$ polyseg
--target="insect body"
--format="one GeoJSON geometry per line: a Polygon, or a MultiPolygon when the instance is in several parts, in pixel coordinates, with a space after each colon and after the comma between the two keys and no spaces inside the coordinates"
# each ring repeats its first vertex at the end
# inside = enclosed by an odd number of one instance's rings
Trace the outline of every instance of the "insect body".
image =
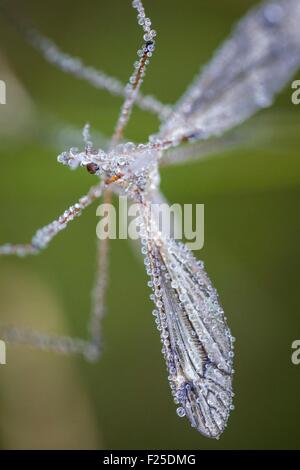
{"type": "Polygon", "coordinates": [[[193,427],[208,437],[219,437],[225,427],[232,406],[232,376],[233,340],[224,318],[224,313],[219,303],[217,294],[206,274],[202,262],[197,262],[189,250],[183,245],[176,242],[170,238],[166,239],[152,220],[150,207],[153,193],[159,190],[157,186],[159,180],[157,176],[158,160],[162,152],[154,146],[136,146],[131,143],[115,147],[108,156],[103,152],[92,151],[89,156],[86,152],[79,153],[72,151],[64,153],[58,157],[59,161],[74,168],[76,164],[84,166],[94,165],[98,168],[97,173],[113,184],[120,186],[123,191],[140,204],[140,233],[147,272],[150,277],[153,290],[151,297],[157,308],[153,311],[163,346],[163,352],[166,362],[169,380],[179,416],[187,416],[193,427]]]}

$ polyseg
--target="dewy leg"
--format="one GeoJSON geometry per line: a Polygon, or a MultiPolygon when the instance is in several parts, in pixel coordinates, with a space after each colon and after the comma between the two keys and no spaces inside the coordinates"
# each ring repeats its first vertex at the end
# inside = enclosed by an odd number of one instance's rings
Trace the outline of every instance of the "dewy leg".
{"type": "Polygon", "coordinates": [[[30,328],[7,325],[3,326],[0,326],[0,338],[8,343],[29,346],[36,349],[68,355],[75,354],[85,354],[89,359],[89,355],[85,352],[89,350],[89,342],[83,339],[79,338],[67,336],[50,334],[30,329],[30,328]]]}
{"type": "MultiPolygon", "coordinates": [[[[88,328],[89,328],[90,348],[90,359],[93,359],[92,355],[99,356],[101,344],[101,322],[105,312],[105,297],[108,281],[109,253],[109,238],[99,239],[97,245],[97,264],[96,273],[92,295],[92,301],[90,318],[88,328]]],[[[104,193],[104,203],[107,204],[111,202],[112,196],[111,191],[107,190],[104,193]]]]}
{"type": "Polygon", "coordinates": [[[137,10],[137,17],[138,23],[142,30],[144,45],[137,53],[139,60],[134,65],[134,70],[126,87],[127,92],[126,95],[125,100],[121,108],[119,116],[112,139],[112,146],[122,139],[124,130],[130,118],[134,104],[137,103],[139,95],[138,95],[146,70],[147,66],[155,48],[155,40],[156,32],[151,29],[151,20],[146,17],[144,8],[141,0],[134,0],[132,3],[133,8],[137,10]]]}
{"type": "Polygon", "coordinates": [[[92,304],[88,327],[88,338],[84,339],[76,337],[49,334],[39,331],[32,330],[28,328],[11,326],[0,326],[0,338],[12,344],[18,344],[32,347],[36,349],[58,353],[67,355],[78,354],[82,354],[88,361],[93,362],[98,359],[101,351],[101,321],[104,314],[105,296],[108,278],[107,274],[108,268],[108,248],[109,238],[103,240],[99,240],[97,246],[97,269],[94,287],[92,294],[92,304]]]}
{"type": "Polygon", "coordinates": [[[0,326],[0,338],[12,344],[16,344],[28,346],[36,349],[63,354],[67,355],[82,354],[88,361],[93,362],[99,359],[101,343],[101,322],[104,312],[105,293],[107,284],[108,244],[108,240],[100,240],[98,246],[98,265],[95,285],[93,295],[91,311],[89,323],[89,335],[87,339],[62,335],[56,335],[34,330],[24,327],[19,327],[7,325],[5,326],[0,326]]]}
{"type": "MultiPolygon", "coordinates": [[[[91,66],[85,65],[80,58],[71,56],[71,55],[60,50],[54,42],[37,31],[28,21],[19,18],[15,15],[0,2],[1,12],[10,20],[17,30],[26,40],[34,48],[43,56],[45,60],[64,72],[87,82],[94,87],[98,89],[103,89],[116,96],[120,96],[126,98],[127,94],[126,86],[118,79],[109,75],[102,71],[98,70],[91,66]]],[[[139,107],[156,115],[161,121],[171,114],[171,106],[161,103],[156,97],[149,95],[143,95],[137,92],[136,102],[139,107]]]]}
{"type": "MultiPolygon", "coordinates": [[[[91,313],[91,335],[89,339],[74,338],[69,336],[54,335],[32,330],[24,327],[6,326],[0,326],[0,338],[12,344],[20,344],[47,351],[70,355],[71,354],[82,354],[90,361],[97,359],[99,355],[100,331],[99,326],[96,328],[103,311],[103,301],[106,283],[107,249],[106,240],[99,243],[99,267],[95,289],[94,303],[91,313]],[[104,270],[103,277],[100,269],[104,270]]],[[[0,248],[0,254],[15,254],[21,256],[37,253],[48,245],[54,236],[67,226],[67,224],[77,216],[96,199],[100,197],[102,193],[102,186],[100,183],[98,186],[92,187],[86,196],[81,197],[77,203],[64,212],[60,218],[39,230],[33,238],[31,244],[21,245],[5,245],[0,248]]]]}
{"type": "Polygon", "coordinates": [[[67,227],[68,223],[74,219],[77,216],[81,215],[82,211],[92,203],[96,199],[100,197],[102,193],[102,186],[100,183],[99,185],[92,187],[86,195],[81,197],[76,204],[71,206],[57,219],[37,231],[29,244],[7,244],[0,246],[0,255],[11,255],[24,256],[36,254],[47,247],[50,242],[59,232],[67,227]]]}

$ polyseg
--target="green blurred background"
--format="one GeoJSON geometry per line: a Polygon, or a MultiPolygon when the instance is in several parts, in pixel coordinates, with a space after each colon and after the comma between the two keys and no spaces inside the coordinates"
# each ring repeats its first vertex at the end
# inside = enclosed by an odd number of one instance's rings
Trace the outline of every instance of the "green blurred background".
{"type": "MultiPolygon", "coordinates": [[[[208,449],[300,448],[300,412],[299,401],[300,367],[291,363],[291,342],[300,338],[299,270],[300,266],[299,231],[300,170],[299,159],[299,126],[300,108],[291,104],[291,91],[289,87],[270,109],[250,121],[267,139],[256,138],[256,131],[245,142],[245,148],[186,165],[165,168],[162,172],[162,189],[170,202],[205,204],[205,247],[195,255],[205,261],[208,272],[218,290],[236,341],[235,374],[235,408],[226,431],[219,441],[208,440],[191,429],[186,419],[177,418],[169,390],[159,337],[155,328],[143,264],[128,241],[112,241],[107,313],[103,326],[104,350],[100,361],[92,366],[79,357],[68,358],[8,345],[7,365],[0,367],[0,444],[2,448],[208,449]]],[[[122,101],[60,72],[47,63],[21,39],[1,14],[0,23],[0,78],[7,81],[7,106],[0,106],[0,243],[28,241],[36,229],[52,220],[84,193],[95,180],[83,171],[72,172],[56,163],[56,155],[68,145],[57,145],[60,124],[80,129],[88,119],[96,130],[110,136],[122,101]]],[[[85,335],[95,263],[96,206],[92,206],[64,232],[59,235],[41,256],[23,259],[9,258],[0,260],[0,305],[1,323],[9,322],[81,336],[85,335]]],[[[173,103],[182,93],[202,64],[206,63],[215,49],[228,34],[234,21],[241,17],[254,2],[249,0],[191,0],[184,2],[177,0],[147,1],[145,7],[158,33],[157,47],[142,90],[155,95],[166,103],[173,103]]],[[[31,0],[17,4],[21,15],[26,14],[44,34],[55,40],[62,49],[125,81],[131,72],[141,37],[129,1],[119,0],[103,1],[31,0]]],[[[144,141],[158,126],[157,118],[135,109],[127,134],[129,140],[144,141]]]]}

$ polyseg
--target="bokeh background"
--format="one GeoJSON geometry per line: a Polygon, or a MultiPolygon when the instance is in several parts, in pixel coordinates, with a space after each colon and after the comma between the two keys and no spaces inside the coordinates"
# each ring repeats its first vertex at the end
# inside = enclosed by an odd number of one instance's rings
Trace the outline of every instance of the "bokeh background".
{"type": "MultiPolygon", "coordinates": [[[[128,241],[111,241],[110,284],[103,330],[104,351],[100,361],[92,366],[79,357],[68,358],[8,345],[7,365],[0,366],[0,444],[2,448],[209,449],[259,449],[300,448],[300,412],[299,401],[300,367],[291,363],[291,342],[300,337],[299,273],[300,269],[299,218],[300,187],[299,128],[300,107],[291,104],[291,91],[289,87],[280,96],[273,107],[251,120],[252,131],[244,147],[197,162],[162,169],[162,188],[170,202],[205,204],[205,247],[195,254],[205,261],[208,272],[218,290],[236,341],[235,374],[235,408],[226,431],[219,441],[208,440],[191,429],[187,420],[178,418],[170,395],[159,337],[154,325],[143,264],[128,241]]],[[[0,243],[28,241],[35,230],[53,219],[85,192],[95,180],[83,171],[72,172],[56,163],[56,156],[67,146],[62,137],[64,129],[74,128],[77,140],[84,122],[90,121],[95,130],[110,136],[122,101],[64,74],[45,62],[16,32],[1,14],[0,23],[0,78],[7,81],[7,104],[0,107],[0,243]]],[[[57,333],[85,336],[95,264],[96,206],[92,206],[53,241],[47,250],[38,257],[22,259],[8,258],[0,260],[0,321],[32,326],[57,333]]],[[[171,0],[156,2],[145,0],[145,7],[158,33],[157,48],[144,83],[143,92],[154,94],[167,104],[175,102],[199,69],[228,34],[232,25],[255,2],[248,0],[190,0],[186,2],[171,0]]],[[[125,81],[130,74],[140,40],[140,33],[129,0],[29,1],[10,4],[32,20],[40,31],[55,40],[62,49],[125,81]]],[[[135,109],[127,134],[129,140],[144,141],[158,126],[157,118],[135,109]]]]}

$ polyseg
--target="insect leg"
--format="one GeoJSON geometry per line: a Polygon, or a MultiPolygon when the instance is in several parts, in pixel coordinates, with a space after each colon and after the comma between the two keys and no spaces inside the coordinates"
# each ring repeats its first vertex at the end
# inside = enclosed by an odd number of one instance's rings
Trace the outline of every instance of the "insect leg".
{"type": "MultiPolygon", "coordinates": [[[[91,350],[91,354],[99,356],[101,344],[101,321],[105,312],[105,297],[108,281],[109,257],[109,238],[99,239],[97,245],[97,264],[96,273],[93,290],[92,291],[92,302],[90,318],[88,328],[89,326],[89,332],[90,344],[95,347],[91,350]]],[[[106,190],[104,193],[104,203],[106,204],[110,203],[112,195],[111,191],[106,190]]]]}
{"type": "MultiPolygon", "coordinates": [[[[108,239],[98,241],[98,264],[96,280],[93,296],[91,313],[90,318],[90,336],[87,340],[75,337],[58,335],[54,335],[21,327],[5,326],[0,326],[0,335],[2,339],[14,344],[21,344],[45,351],[49,351],[68,355],[75,354],[83,354],[87,360],[94,361],[99,357],[100,347],[100,321],[104,311],[104,299],[107,282],[108,250],[108,239]]],[[[23,245],[5,245],[0,248],[0,254],[16,254],[20,256],[36,253],[47,246],[54,236],[61,230],[72,220],[97,198],[101,196],[102,188],[102,184],[92,188],[86,196],[83,196],[75,206],[71,206],[61,217],[38,231],[31,244],[23,245]],[[36,245],[35,239],[41,240],[40,246],[36,245]],[[57,228],[57,224],[63,223],[62,227],[57,228]]]]}
{"type": "Polygon", "coordinates": [[[24,327],[19,327],[8,325],[2,326],[1,324],[0,331],[1,339],[11,344],[17,344],[31,347],[36,349],[68,355],[77,354],[83,354],[89,360],[91,356],[91,347],[90,342],[80,338],[61,335],[50,334],[24,327]]]}
{"type": "Polygon", "coordinates": [[[137,53],[139,60],[134,65],[134,70],[126,87],[127,92],[125,100],[122,106],[112,139],[112,144],[116,144],[123,136],[124,130],[130,118],[134,104],[138,102],[138,95],[146,70],[147,66],[155,48],[155,40],[156,32],[151,29],[151,19],[145,17],[145,11],[141,0],[134,0],[132,3],[133,8],[137,10],[137,17],[138,23],[142,30],[144,45],[137,53]]]}
{"type": "Polygon", "coordinates": [[[59,232],[67,227],[68,223],[81,214],[84,209],[90,205],[93,201],[101,196],[102,192],[102,184],[92,187],[86,195],[81,197],[78,202],[71,206],[57,219],[37,231],[29,244],[5,244],[0,247],[0,255],[10,255],[25,256],[39,253],[39,252],[47,247],[50,242],[59,232]]]}
{"type": "MultiPolygon", "coordinates": [[[[42,55],[45,60],[64,72],[70,74],[78,79],[86,81],[95,88],[104,90],[115,96],[127,97],[127,93],[125,85],[118,79],[109,75],[102,71],[83,63],[81,59],[72,56],[60,50],[58,46],[51,40],[44,36],[32,26],[30,22],[26,20],[18,18],[16,14],[12,13],[5,5],[0,5],[2,11],[21,35],[25,38],[28,43],[42,55]]],[[[142,109],[157,115],[160,120],[164,120],[171,113],[171,106],[163,104],[157,99],[150,95],[144,95],[138,93],[136,100],[138,106],[142,109]]]]}

